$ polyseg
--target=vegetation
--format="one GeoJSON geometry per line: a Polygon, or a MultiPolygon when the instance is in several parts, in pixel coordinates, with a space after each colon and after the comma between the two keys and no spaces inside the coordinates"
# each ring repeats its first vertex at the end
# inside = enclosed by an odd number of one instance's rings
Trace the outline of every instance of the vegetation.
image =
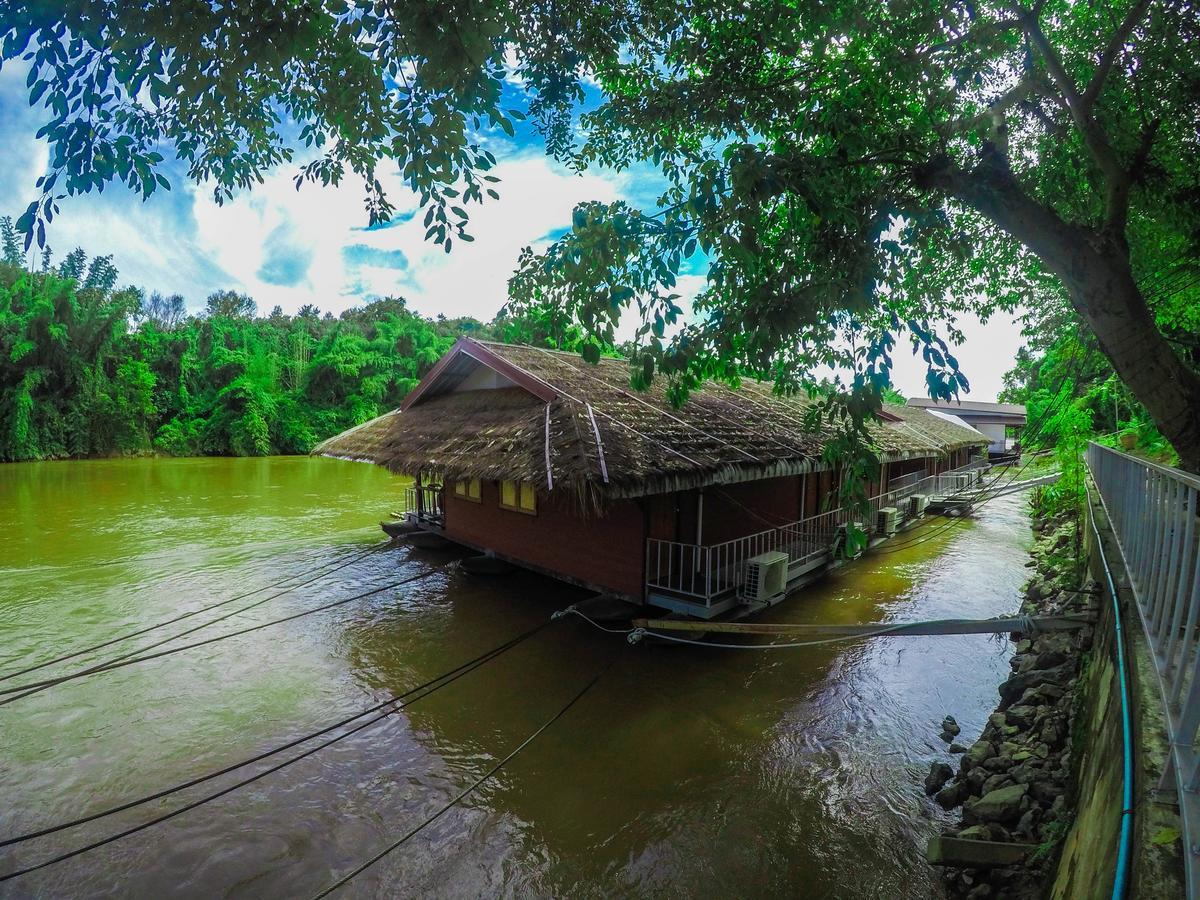
{"type": "Polygon", "coordinates": [[[317,441],[394,407],[460,334],[490,335],[490,330],[474,320],[426,320],[407,309],[402,299],[389,298],[347,311],[337,318],[310,307],[291,317],[277,308],[258,318],[252,299],[229,291],[209,296],[203,315],[188,316],[182,297],[148,296],[136,288],[115,289],[118,274],[108,256],[87,260],[81,251],[72,252],[57,266],[30,272],[12,241],[11,222],[3,222],[0,234],[9,236],[9,253],[0,264],[0,461],[158,451],[176,455],[306,453],[317,441]]]}
{"type": "MultiPolygon", "coordinates": [[[[1145,407],[1137,401],[1096,346],[1095,337],[1079,325],[1068,309],[1032,315],[1026,333],[1028,344],[1019,352],[1016,366],[1006,374],[1001,401],[1026,404],[1032,429],[1022,442],[1026,449],[1049,448],[1074,445],[1081,436],[1133,451],[1171,465],[1178,465],[1178,457],[1156,426],[1145,407]]],[[[1193,364],[1200,358],[1200,309],[1177,302],[1158,305],[1159,325],[1193,364]]]]}
{"type": "Polygon", "coordinates": [[[543,255],[526,254],[512,288],[514,311],[546,309],[605,344],[622,309],[637,308],[644,318],[634,380],[665,371],[681,397],[698,378],[754,372],[794,387],[821,363],[841,364],[854,372],[827,412],[855,427],[877,407],[894,349],[907,336],[927,362],[930,394],[943,397],[968,386],[938,329],[952,337],[954,315],[1062,302],[1190,469],[1200,470],[1200,373],[1160,325],[1157,306],[1170,292],[1194,294],[1200,166],[1196,5],[1165,0],[982,2],[709,2],[556,3],[302,0],[293,4],[180,5],[83,0],[57,4],[15,0],[6,13],[0,60],[26,59],[31,103],[44,106],[51,165],[19,226],[39,242],[61,196],[121,181],[145,196],[168,186],[160,168],[168,148],[222,199],[289,159],[303,160],[296,181],[336,182],[351,171],[363,178],[372,222],[393,213],[376,167],[391,158],[422,201],[429,238],[445,246],[468,239],[469,206],[495,195],[494,159],[480,135],[530,115],[552,154],[576,167],[654,165],[669,183],[654,210],[594,202],[577,208],[571,231],[543,255]],[[668,340],[665,327],[681,317],[673,287],[690,264],[709,274],[692,322],[668,340]]]}

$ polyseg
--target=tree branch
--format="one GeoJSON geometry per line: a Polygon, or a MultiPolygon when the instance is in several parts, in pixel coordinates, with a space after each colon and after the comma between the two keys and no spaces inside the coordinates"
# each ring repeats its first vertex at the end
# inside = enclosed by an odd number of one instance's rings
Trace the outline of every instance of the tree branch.
{"type": "Polygon", "coordinates": [[[1139,181],[1143,173],[1159,129],[1162,119],[1156,119],[1143,130],[1141,141],[1128,169],[1123,174],[1121,178],[1111,183],[1107,200],[1108,220],[1107,224],[1109,228],[1123,232],[1127,221],[1130,191],[1133,185],[1139,181]]]}
{"type": "Polygon", "coordinates": [[[1055,210],[1031,197],[1024,189],[1008,167],[1007,162],[992,149],[986,152],[983,159],[974,169],[967,171],[958,167],[947,157],[933,161],[914,173],[914,179],[919,187],[939,189],[981,214],[1038,256],[1049,270],[1060,276],[1066,275],[1072,263],[1070,248],[1085,245],[1085,235],[1083,230],[1063,220],[1055,210]]]}
{"type": "Polygon", "coordinates": [[[1121,49],[1127,41],[1133,30],[1147,14],[1151,0],[1137,0],[1131,8],[1120,25],[1113,33],[1081,98],[1089,112],[1103,88],[1106,79],[1121,49]]]}
{"type": "Polygon", "coordinates": [[[947,136],[969,132],[994,122],[997,114],[1001,115],[1009,108],[1025,100],[1040,87],[1040,78],[1035,74],[1030,73],[1025,75],[1011,88],[989,104],[985,110],[971,117],[951,120],[943,127],[943,133],[947,136]]]}
{"type": "MultiPolygon", "coordinates": [[[[1107,136],[1094,118],[1073,80],[1066,71],[1061,60],[1042,30],[1034,13],[1017,5],[1015,12],[1021,18],[1025,32],[1044,60],[1049,74],[1065,101],[1067,108],[1080,131],[1091,155],[1103,174],[1108,184],[1110,195],[1127,176],[1107,136]]],[[[1111,221],[1113,211],[1110,206],[1109,217],[1111,221]]]]}
{"type": "Polygon", "coordinates": [[[964,32],[946,40],[932,45],[918,53],[918,58],[954,49],[964,44],[981,42],[997,36],[1007,31],[1022,27],[1019,18],[1007,18],[985,23],[971,28],[964,32]]]}

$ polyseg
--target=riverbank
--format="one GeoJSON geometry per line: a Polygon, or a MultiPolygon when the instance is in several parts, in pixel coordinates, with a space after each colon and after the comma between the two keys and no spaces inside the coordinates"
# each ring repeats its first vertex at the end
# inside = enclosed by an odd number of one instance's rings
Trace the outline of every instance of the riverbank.
{"type": "MultiPolygon", "coordinates": [[[[1083,730],[1074,726],[1082,695],[1077,689],[1091,659],[1093,629],[1089,626],[1075,632],[1011,635],[1017,646],[1010,663],[1012,675],[999,686],[1000,702],[976,741],[968,746],[954,742],[949,752],[961,755],[956,773],[947,763],[933,763],[926,787],[944,809],[962,809],[961,823],[944,833],[960,839],[1030,845],[1022,865],[983,869],[945,868],[942,880],[947,898],[1027,898],[1041,895],[1072,821],[1075,773],[1083,730]]],[[[1032,616],[1087,612],[1095,605],[1094,584],[1082,583],[1083,573],[1080,526],[1073,515],[1034,520],[1035,541],[1028,566],[1034,571],[1024,590],[1020,614],[1032,616]]]]}

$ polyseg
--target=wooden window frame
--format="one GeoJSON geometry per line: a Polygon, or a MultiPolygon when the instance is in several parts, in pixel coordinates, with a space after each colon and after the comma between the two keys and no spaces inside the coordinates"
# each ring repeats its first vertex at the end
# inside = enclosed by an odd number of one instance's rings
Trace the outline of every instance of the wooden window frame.
{"type": "Polygon", "coordinates": [[[472,479],[465,479],[455,480],[453,487],[453,497],[473,503],[482,503],[482,497],[481,480],[477,478],[472,479]],[[460,485],[465,486],[465,491],[461,492],[459,489],[460,485]],[[474,488],[474,496],[472,496],[472,488],[474,488]]]}
{"type": "Polygon", "coordinates": [[[505,510],[531,516],[537,516],[537,494],[531,483],[519,481],[503,480],[499,482],[499,507],[505,510]],[[527,486],[533,497],[533,508],[529,509],[521,505],[523,486],[527,486]],[[504,484],[512,484],[514,488],[516,503],[512,504],[506,503],[504,499],[504,484]]]}

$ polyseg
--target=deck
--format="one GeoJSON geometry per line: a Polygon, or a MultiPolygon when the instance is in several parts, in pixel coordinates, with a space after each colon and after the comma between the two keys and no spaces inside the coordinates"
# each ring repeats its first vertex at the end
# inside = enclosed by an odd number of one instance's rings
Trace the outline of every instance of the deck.
{"type": "Polygon", "coordinates": [[[734,612],[737,608],[760,609],[778,602],[832,564],[847,558],[847,536],[850,523],[866,534],[868,547],[876,546],[919,522],[930,506],[966,503],[988,465],[976,462],[948,473],[926,476],[907,476],[892,483],[887,491],[868,499],[867,511],[840,508],[718,544],[706,545],[651,539],[647,540],[646,565],[646,603],[682,615],[708,619],[734,612]],[[750,597],[744,587],[748,561],[767,553],[787,554],[786,588],[768,597],[750,597]],[[895,510],[895,519],[884,528],[880,510],[895,510]]]}

